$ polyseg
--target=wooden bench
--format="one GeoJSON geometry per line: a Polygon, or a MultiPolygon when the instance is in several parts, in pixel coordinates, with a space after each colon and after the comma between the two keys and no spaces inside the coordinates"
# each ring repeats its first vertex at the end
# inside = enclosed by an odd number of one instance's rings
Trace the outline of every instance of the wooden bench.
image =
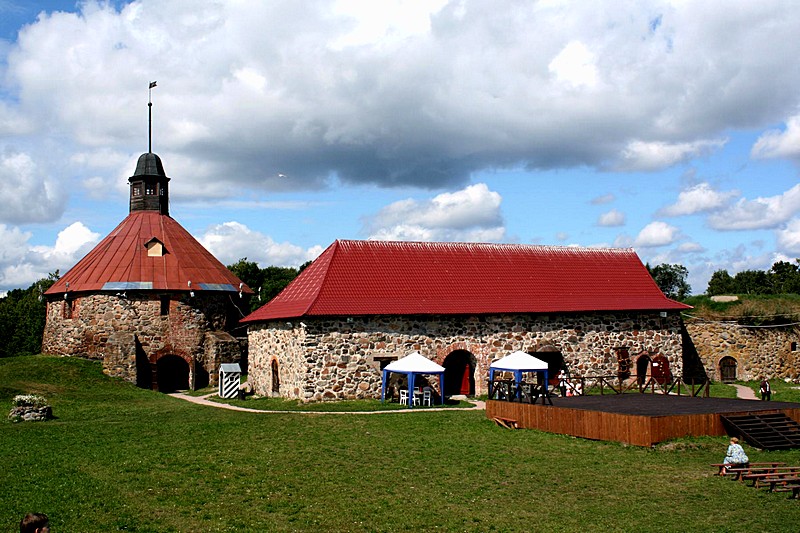
{"type": "Polygon", "coordinates": [[[750,462],[752,463],[738,464],[733,463],[729,464],[719,463],[711,464],[712,467],[718,467],[719,469],[718,475],[722,476],[729,474],[734,474],[736,479],[740,479],[741,475],[745,473],[749,473],[754,469],[760,468],[761,469],[774,468],[783,466],[787,463],[779,462],[750,462]]]}
{"type": "Polygon", "coordinates": [[[508,429],[519,429],[517,421],[512,419],[500,417],[494,417],[493,419],[496,424],[501,427],[508,429]]]}
{"type": "Polygon", "coordinates": [[[753,472],[742,475],[743,480],[752,480],[753,482],[751,486],[758,488],[764,483],[768,482],[775,479],[800,476],[800,467],[785,467],[779,470],[777,469],[770,469],[770,471],[764,472],[753,472]]]}
{"type": "Polygon", "coordinates": [[[769,492],[793,492],[793,487],[796,485],[800,486],[800,477],[795,476],[783,476],[764,480],[765,483],[769,483],[769,492]]]}

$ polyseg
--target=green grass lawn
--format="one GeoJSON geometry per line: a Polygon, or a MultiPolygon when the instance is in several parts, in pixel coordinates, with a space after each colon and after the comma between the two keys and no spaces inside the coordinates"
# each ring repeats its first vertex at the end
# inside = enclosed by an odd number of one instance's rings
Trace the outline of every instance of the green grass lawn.
{"type": "MultiPolygon", "coordinates": [[[[103,376],[99,363],[37,356],[0,359],[0,403],[10,410],[11,398],[18,393],[39,393],[51,400],[56,420],[37,423],[0,422],[0,532],[17,530],[20,518],[30,510],[49,514],[55,532],[136,531],[140,532],[287,531],[743,531],[797,532],[800,521],[800,502],[715,476],[709,464],[721,461],[727,444],[726,438],[695,438],[669,442],[650,449],[573,438],[528,430],[512,431],[499,428],[480,411],[457,409],[365,415],[244,413],[196,405],[103,376]]],[[[752,461],[773,460],[800,465],[800,451],[764,452],[745,447],[752,461]]]]}

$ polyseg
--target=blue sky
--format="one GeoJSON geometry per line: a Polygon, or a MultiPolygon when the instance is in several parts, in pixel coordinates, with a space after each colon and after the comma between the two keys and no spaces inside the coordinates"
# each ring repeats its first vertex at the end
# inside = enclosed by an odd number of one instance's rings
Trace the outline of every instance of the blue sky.
{"type": "Polygon", "coordinates": [[[127,215],[127,181],[147,143],[147,83],[155,80],[153,144],[171,180],[171,214],[226,265],[244,257],[266,265],[295,266],[315,257],[335,239],[389,239],[631,247],[650,264],[679,263],[688,268],[694,294],[703,293],[714,270],[768,269],[775,261],[800,258],[800,64],[800,12],[792,1],[738,2],[603,2],[428,0],[349,0],[237,2],[203,0],[90,2],[0,0],[0,251],[0,291],[25,286],[55,270],[66,271],[127,215]]]}

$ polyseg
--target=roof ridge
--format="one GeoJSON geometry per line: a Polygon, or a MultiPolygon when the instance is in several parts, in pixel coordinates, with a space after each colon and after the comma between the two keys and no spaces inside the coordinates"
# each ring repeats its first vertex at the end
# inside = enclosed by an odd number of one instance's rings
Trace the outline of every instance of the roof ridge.
{"type": "Polygon", "coordinates": [[[597,246],[561,245],[539,244],[511,243],[476,242],[460,241],[416,241],[394,240],[360,239],[336,239],[333,244],[339,243],[345,245],[359,246],[364,245],[370,246],[374,244],[379,245],[397,247],[409,246],[418,247],[455,247],[472,246],[482,248],[500,248],[513,249],[517,248],[543,250],[573,251],[579,253],[595,252],[626,253],[635,253],[635,249],[631,247],[597,246]]]}

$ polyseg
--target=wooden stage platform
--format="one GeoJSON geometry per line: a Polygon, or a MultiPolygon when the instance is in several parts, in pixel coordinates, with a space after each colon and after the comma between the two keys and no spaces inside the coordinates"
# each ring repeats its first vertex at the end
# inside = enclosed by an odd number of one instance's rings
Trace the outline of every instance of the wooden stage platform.
{"type": "Polygon", "coordinates": [[[671,439],[689,436],[727,436],[720,415],[770,413],[782,413],[800,423],[800,403],[680,396],[656,394],[629,393],[619,395],[595,395],[571,397],[552,397],[553,405],[532,404],[493,400],[486,401],[486,415],[490,419],[497,417],[515,420],[519,427],[597,440],[615,441],[642,446],[648,446],[671,439]]]}

